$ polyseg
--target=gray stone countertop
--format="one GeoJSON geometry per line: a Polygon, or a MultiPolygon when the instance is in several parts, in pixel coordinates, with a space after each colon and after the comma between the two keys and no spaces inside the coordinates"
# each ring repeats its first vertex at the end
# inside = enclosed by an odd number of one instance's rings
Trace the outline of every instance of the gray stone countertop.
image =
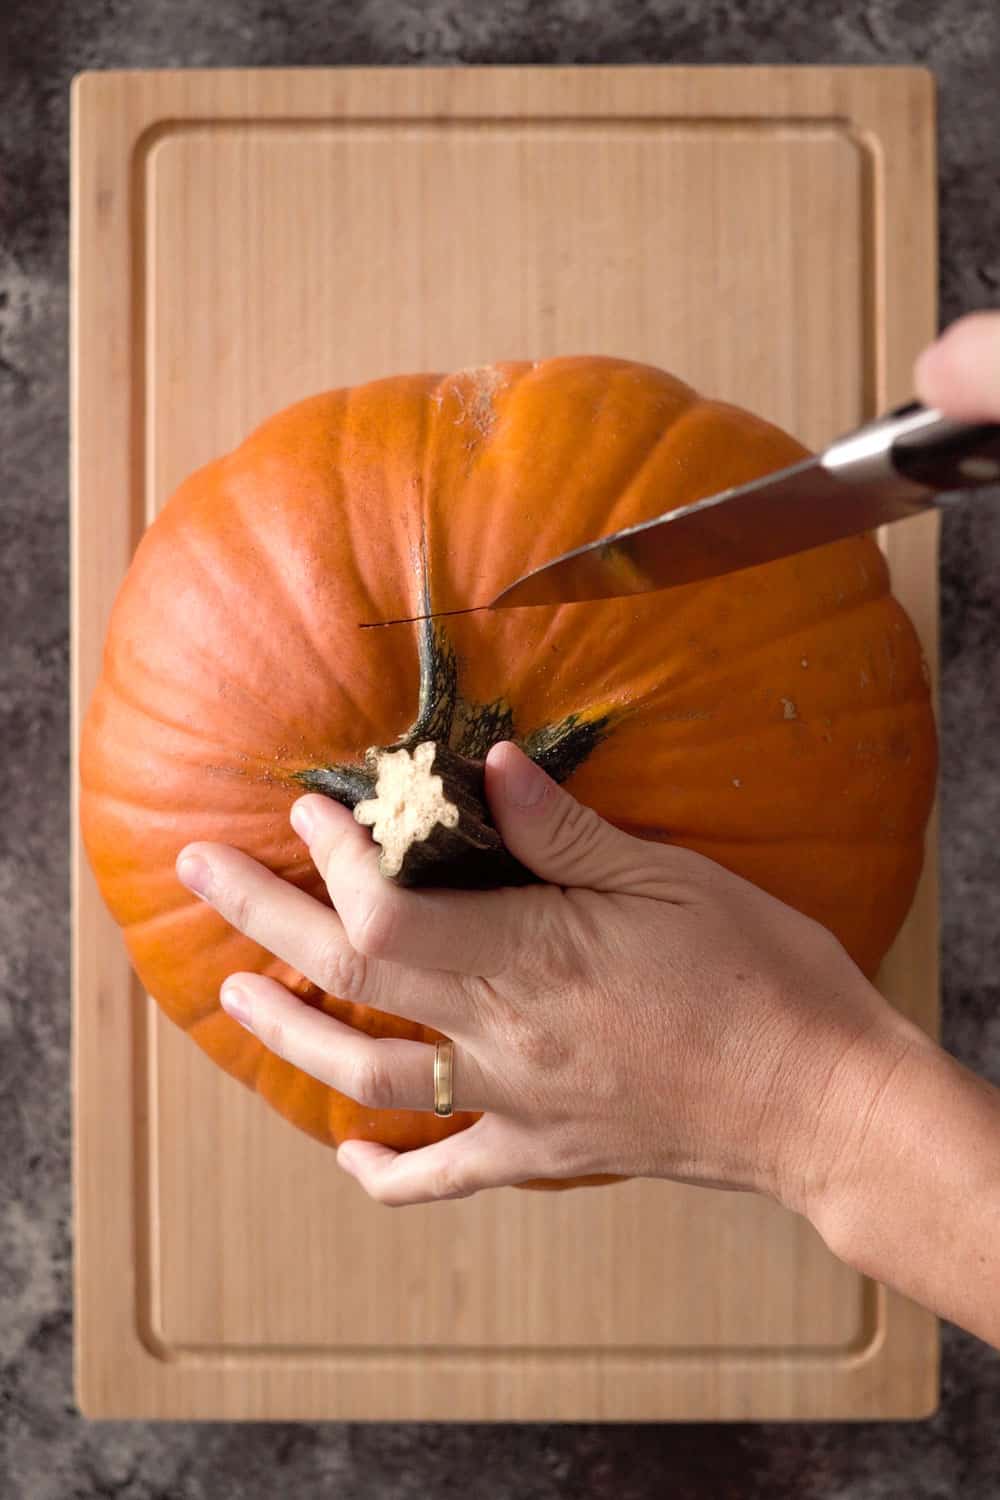
{"type": "MultiPolygon", "coordinates": [[[[244,0],[0,0],[0,676],[0,1323],[0,1496],[14,1500],[115,1496],[122,1500],[212,1500],[327,1496],[553,1500],[557,1497],[797,1500],[996,1500],[1000,1493],[1000,1356],[954,1329],[944,1329],[943,1402],[935,1419],[913,1425],[730,1425],[90,1424],[76,1414],[71,1389],[67,856],[67,341],[68,87],[81,68],[458,63],[918,63],[934,69],[940,89],[942,319],[1000,301],[1000,7],[995,0],[552,0],[244,0]]],[[[969,1065],[1000,1084],[1000,511],[981,503],[947,516],[943,538],[942,775],[945,1044],[969,1065]]]]}

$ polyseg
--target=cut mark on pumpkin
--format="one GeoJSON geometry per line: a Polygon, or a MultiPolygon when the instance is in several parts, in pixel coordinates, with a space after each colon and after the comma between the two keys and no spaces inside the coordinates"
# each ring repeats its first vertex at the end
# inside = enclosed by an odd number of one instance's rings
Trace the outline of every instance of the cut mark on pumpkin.
{"type": "Polygon", "coordinates": [[[364,629],[381,628],[392,625],[419,623],[457,615],[461,615],[488,610],[492,606],[485,604],[478,606],[471,606],[389,619],[380,621],[366,622],[359,622],[359,628],[364,629]]]}
{"type": "Polygon", "coordinates": [[[785,720],[795,720],[799,717],[797,707],[793,700],[784,697],[780,700],[783,706],[783,716],[785,720]]]}
{"type": "MultiPolygon", "coordinates": [[[[411,559],[418,581],[422,611],[408,616],[359,623],[359,628],[365,629],[412,623],[424,626],[423,636],[436,619],[485,611],[492,606],[487,604],[439,610],[432,609],[427,540],[422,523],[420,542],[411,548],[411,559]]],[[[426,641],[422,639],[421,646],[422,657],[427,647],[426,641]]]]}

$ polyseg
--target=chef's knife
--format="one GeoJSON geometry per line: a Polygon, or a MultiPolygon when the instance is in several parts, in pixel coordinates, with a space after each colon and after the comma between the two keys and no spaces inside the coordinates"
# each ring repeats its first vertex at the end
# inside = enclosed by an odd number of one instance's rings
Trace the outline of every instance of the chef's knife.
{"type": "Polygon", "coordinates": [[[636,594],[700,580],[760,564],[867,531],[954,502],[963,492],[1000,483],[1000,425],[958,423],[914,401],[837,440],[821,453],[787,468],[606,536],[570,551],[518,579],[491,601],[490,608],[563,603],[636,594]]]}

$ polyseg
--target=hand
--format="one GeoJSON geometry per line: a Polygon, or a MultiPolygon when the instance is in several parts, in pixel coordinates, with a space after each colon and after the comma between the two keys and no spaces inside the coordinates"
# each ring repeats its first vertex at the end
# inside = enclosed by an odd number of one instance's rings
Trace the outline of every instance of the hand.
{"type": "MultiPolygon", "coordinates": [[[[662,1177],[766,1192],[801,1210],[821,1191],[827,1163],[842,1155],[867,1102],[920,1034],[888,1006],[826,930],[703,857],[625,835],[579,804],[512,745],[495,746],[487,759],[487,794],[502,838],[515,855],[549,884],[481,893],[402,890],[378,874],[376,845],[346,810],[319,795],[300,798],[291,815],[334,901],[334,912],[238,852],[219,845],[190,845],[178,859],[178,873],[230,922],[332,994],[407,1017],[443,1032],[455,1042],[455,1108],[485,1113],[468,1130],[404,1155],[369,1141],[344,1142],[337,1159],[380,1202],[401,1204],[468,1195],[480,1189],[534,1179],[602,1173],[662,1177]]],[[[432,1046],[399,1039],[373,1039],[304,1004],[267,977],[237,973],[222,988],[225,1008],[279,1055],[368,1107],[432,1108],[432,1046]]]]}
{"type": "Polygon", "coordinates": [[[942,336],[922,353],[916,365],[915,380],[917,394],[924,403],[937,408],[950,417],[972,421],[1000,421],[1000,311],[973,313],[952,324],[942,336]]]}

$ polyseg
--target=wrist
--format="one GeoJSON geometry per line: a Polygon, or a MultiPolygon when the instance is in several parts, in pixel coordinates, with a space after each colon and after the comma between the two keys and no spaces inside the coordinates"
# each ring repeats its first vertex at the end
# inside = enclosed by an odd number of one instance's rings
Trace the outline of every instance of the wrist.
{"type": "Polygon", "coordinates": [[[822,1097],[814,1151],[798,1177],[799,1201],[789,1204],[805,1213],[832,1253],[860,1274],[889,1286],[1000,1347],[1000,1091],[968,1071],[904,1018],[895,1016],[843,1053],[822,1097]]]}
{"type": "Polygon", "coordinates": [[[792,1153],[790,1168],[783,1173],[781,1199],[784,1205],[805,1216],[828,1243],[838,1226],[850,1220],[858,1194],[872,1187],[872,1165],[882,1166],[878,1144],[887,1123],[898,1111],[914,1056],[940,1052],[934,1043],[915,1025],[892,1008],[871,986],[866,1016],[849,1035],[838,1034],[801,1074],[799,1149],[792,1153]]]}

